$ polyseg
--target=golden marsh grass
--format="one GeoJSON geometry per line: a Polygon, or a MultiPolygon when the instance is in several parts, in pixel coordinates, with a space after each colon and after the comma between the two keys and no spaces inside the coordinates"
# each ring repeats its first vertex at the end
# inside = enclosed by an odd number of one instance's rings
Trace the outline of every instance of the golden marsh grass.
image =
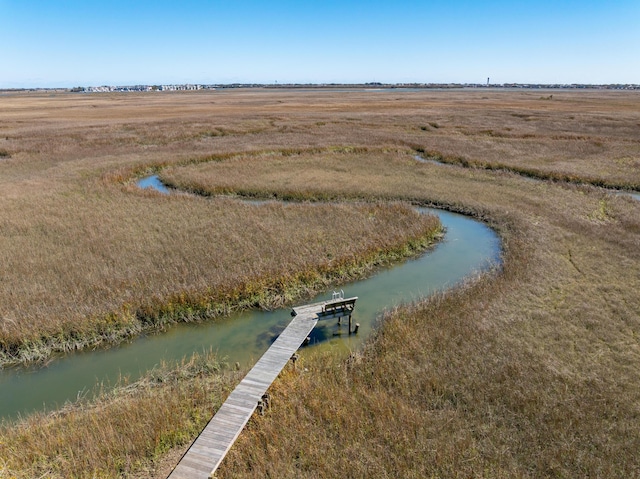
{"type": "MultiPolygon", "coordinates": [[[[197,231],[207,230],[207,216],[230,211],[218,202],[186,197],[167,198],[121,186],[131,173],[163,165],[163,179],[194,190],[274,197],[397,200],[438,205],[484,219],[500,233],[504,248],[504,269],[454,291],[391,311],[366,347],[348,358],[304,353],[303,367],[285,372],[272,387],[273,405],[266,416],[253,419],[220,468],[218,477],[633,477],[640,474],[638,420],[640,409],[640,207],[636,200],[611,194],[587,183],[625,188],[640,185],[640,99],[632,92],[560,92],[516,91],[335,92],[255,90],[196,94],[15,96],[1,97],[0,149],[11,155],[0,160],[2,228],[41,252],[32,265],[53,264],[59,251],[74,254],[76,235],[65,236],[64,225],[78,211],[74,229],[96,241],[96,250],[117,262],[103,277],[115,280],[128,270],[100,233],[120,234],[126,255],[155,272],[161,268],[140,239],[151,236],[153,254],[185,255],[185,240],[199,258],[210,251],[197,241],[197,231]],[[415,161],[415,149],[465,164],[484,168],[450,167],[415,161]],[[554,179],[574,179],[587,185],[527,179],[506,169],[554,179]],[[154,230],[187,231],[176,240],[154,230]]],[[[132,398],[79,408],[77,415],[52,415],[5,425],[0,435],[0,475],[27,477],[164,477],[197,429],[189,418],[215,409],[215,404],[193,393],[193,401],[182,401],[169,411],[132,398]],[[168,456],[154,433],[130,434],[121,417],[146,424],[167,421],[159,436],[179,438],[168,456]],[[77,456],[101,442],[113,459],[93,452],[85,462],[58,459],[77,456]],[[112,433],[96,438],[92,432],[98,425],[112,433]]],[[[313,230],[316,220],[305,216],[316,207],[298,205],[275,210],[313,230]]],[[[187,378],[154,389],[151,398],[181,397],[170,388],[200,387],[197,380],[187,378]]],[[[256,248],[249,235],[242,234],[232,266],[256,248]]],[[[326,208],[365,219],[367,208],[383,208],[374,203],[357,212],[342,204],[326,208]]],[[[115,299],[143,290],[108,281],[115,299]]],[[[6,259],[18,253],[6,238],[0,252],[6,259]]],[[[11,275],[1,288],[5,297],[20,280],[11,275]]],[[[263,260],[266,276],[280,270],[268,257],[263,260]]],[[[180,279],[180,260],[163,258],[180,279]]],[[[241,222],[251,209],[238,206],[231,209],[241,222]]],[[[23,326],[41,332],[24,310],[23,326]]],[[[235,379],[213,386],[223,396],[235,379]]],[[[143,277],[141,285],[155,291],[160,286],[143,277]]],[[[267,247],[276,248],[280,241],[274,232],[267,247]]],[[[221,373],[203,375],[207,381],[217,381],[221,373]]],[[[199,281],[201,272],[179,284],[199,281]]],[[[345,254],[346,240],[333,254],[345,254]]],[[[411,224],[411,214],[397,215],[411,224]]],[[[304,254],[300,266],[312,264],[304,254]]]]}
{"type": "Polygon", "coordinates": [[[250,205],[231,200],[200,200],[183,196],[170,197],[111,188],[50,196],[26,217],[23,203],[2,209],[4,238],[0,245],[4,258],[0,270],[7,285],[0,310],[3,318],[0,341],[7,360],[39,354],[31,349],[40,346],[44,355],[56,347],[75,348],[97,343],[102,339],[114,341],[143,329],[145,325],[210,317],[240,306],[276,306],[311,292],[345,270],[352,266],[376,263],[375,256],[398,250],[406,239],[419,242],[434,225],[402,205],[250,205]],[[349,225],[339,236],[326,232],[334,223],[349,225]],[[326,279],[304,280],[305,274],[311,279],[314,271],[324,272],[326,279]]]}

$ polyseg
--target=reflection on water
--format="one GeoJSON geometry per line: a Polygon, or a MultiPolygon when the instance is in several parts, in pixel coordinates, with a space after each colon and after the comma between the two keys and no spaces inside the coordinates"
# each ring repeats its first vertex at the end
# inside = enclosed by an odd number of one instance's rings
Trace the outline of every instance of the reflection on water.
{"type": "Polygon", "coordinates": [[[136,185],[143,189],[152,189],[160,192],[165,194],[169,194],[170,190],[162,183],[157,175],[153,175],[141,179],[137,181],[136,185]]]}
{"type": "MultiPolygon", "coordinates": [[[[110,349],[75,353],[54,360],[44,368],[11,368],[0,372],[0,417],[14,417],[21,412],[27,412],[44,408],[51,409],[91,391],[97,383],[114,384],[120,376],[129,377],[132,381],[163,361],[177,361],[196,352],[213,350],[231,364],[238,362],[248,366],[253,364],[266,350],[291,319],[289,308],[273,311],[248,311],[207,323],[177,325],[160,334],[144,336],[110,349]]],[[[409,302],[441,289],[451,287],[465,278],[500,262],[500,243],[495,233],[483,224],[461,215],[434,210],[447,230],[444,240],[422,256],[379,271],[371,278],[340,286],[348,297],[359,296],[352,320],[361,324],[358,336],[338,335],[337,319],[320,321],[311,336],[311,345],[323,347],[356,348],[372,331],[381,312],[400,303],[409,302]]],[[[328,291],[301,304],[330,298],[332,292],[328,291]]],[[[342,333],[347,331],[343,320],[342,333]]]]}

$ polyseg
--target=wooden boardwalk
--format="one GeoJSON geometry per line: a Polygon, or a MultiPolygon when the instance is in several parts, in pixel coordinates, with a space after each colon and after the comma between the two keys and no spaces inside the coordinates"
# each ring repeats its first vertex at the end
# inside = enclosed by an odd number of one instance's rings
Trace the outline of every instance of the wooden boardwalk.
{"type": "Polygon", "coordinates": [[[205,479],[212,478],[221,462],[254,412],[269,387],[308,336],[319,319],[350,316],[357,298],[341,299],[337,301],[333,300],[293,308],[295,316],[291,322],[230,395],[175,467],[167,479],[205,479]]]}

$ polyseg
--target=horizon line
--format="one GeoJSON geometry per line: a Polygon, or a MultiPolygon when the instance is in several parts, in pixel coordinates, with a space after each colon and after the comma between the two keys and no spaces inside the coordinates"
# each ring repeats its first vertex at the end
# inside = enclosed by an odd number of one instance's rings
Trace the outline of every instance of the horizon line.
{"type": "Polygon", "coordinates": [[[519,82],[491,83],[465,82],[361,82],[354,83],[346,82],[300,82],[278,83],[242,82],[214,83],[188,82],[179,82],[177,83],[144,83],[122,84],[108,84],[81,86],[49,86],[0,87],[0,91],[26,91],[49,90],[62,90],[80,92],[93,92],[90,90],[104,88],[122,90],[144,91],[148,89],[154,91],[163,91],[163,87],[183,87],[187,90],[194,90],[220,88],[276,88],[309,87],[320,88],[343,87],[353,87],[418,88],[458,87],[491,88],[519,87],[526,88],[617,88],[623,87],[627,88],[640,89],[640,83],[557,83],[519,82]]]}

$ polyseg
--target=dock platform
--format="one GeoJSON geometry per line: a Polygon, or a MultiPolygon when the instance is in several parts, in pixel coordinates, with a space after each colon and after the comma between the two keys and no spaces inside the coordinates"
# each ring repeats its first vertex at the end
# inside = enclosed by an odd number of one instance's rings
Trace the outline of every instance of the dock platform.
{"type": "Polygon", "coordinates": [[[168,477],[168,479],[211,479],[225,456],[255,411],[269,387],[309,335],[320,319],[351,316],[357,298],[335,298],[331,300],[296,307],[291,311],[294,318],[229,396],[185,454],[168,477]]]}

